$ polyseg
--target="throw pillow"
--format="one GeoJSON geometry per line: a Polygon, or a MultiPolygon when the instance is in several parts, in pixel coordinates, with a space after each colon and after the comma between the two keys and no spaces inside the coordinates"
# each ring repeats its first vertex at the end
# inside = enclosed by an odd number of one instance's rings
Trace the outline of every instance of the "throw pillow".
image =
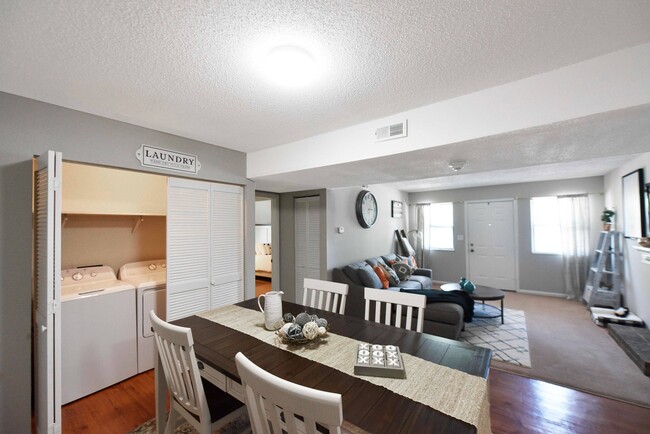
{"type": "Polygon", "coordinates": [[[377,265],[372,268],[380,279],[382,283],[382,288],[385,289],[389,288],[389,281],[385,274],[383,268],[379,265],[377,265]]]}
{"type": "Polygon", "coordinates": [[[382,283],[377,274],[368,264],[366,267],[360,268],[358,272],[359,277],[363,286],[377,289],[382,288],[382,283]]]}
{"type": "Polygon", "coordinates": [[[400,281],[399,277],[398,276],[393,269],[387,266],[383,265],[382,264],[382,268],[384,268],[385,274],[389,282],[389,286],[395,287],[399,285],[400,281]]]}
{"type": "Polygon", "coordinates": [[[412,269],[407,263],[400,261],[401,262],[396,262],[392,267],[395,272],[401,281],[402,280],[407,280],[411,277],[412,273],[412,269]]]}

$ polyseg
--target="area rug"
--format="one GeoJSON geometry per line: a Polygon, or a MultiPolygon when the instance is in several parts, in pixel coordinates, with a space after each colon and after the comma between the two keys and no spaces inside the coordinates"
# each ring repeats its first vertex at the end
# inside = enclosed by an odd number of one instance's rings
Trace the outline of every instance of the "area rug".
{"type": "MultiPolygon", "coordinates": [[[[244,414],[223,427],[213,431],[213,434],[229,434],[250,433],[251,431],[248,415],[244,414]]],[[[156,425],[155,418],[153,418],[138,427],[134,430],[127,434],[156,434],[156,425]]],[[[174,433],[175,434],[198,434],[194,427],[186,422],[178,426],[174,433]]]]}
{"type": "MultiPolygon", "coordinates": [[[[250,433],[252,432],[249,420],[248,415],[244,414],[220,429],[215,430],[212,434],[233,434],[250,433]]],[[[155,418],[154,418],[146,422],[127,434],[156,434],[156,427],[155,418]]],[[[369,434],[364,430],[351,424],[344,420],[341,430],[341,434],[369,434]]],[[[174,432],[174,434],[199,434],[189,423],[185,422],[178,427],[174,432]]]]}
{"type": "Polygon", "coordinates": [[[531,362],[529,349],[525,315],[523,311],[504,308],[504,324],[501,324],[501,318],[474,318],[473,323],[465,323],[465,327],[458,340],[492,350],[492,360],[504,362],[523,367],[531,368],[531,362]]]}

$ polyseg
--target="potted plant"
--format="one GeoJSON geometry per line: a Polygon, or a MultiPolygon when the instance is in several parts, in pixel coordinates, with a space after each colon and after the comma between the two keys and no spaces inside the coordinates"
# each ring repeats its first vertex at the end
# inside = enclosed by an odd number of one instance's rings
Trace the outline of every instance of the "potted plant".
{"type": "Polygon", "coordinates": [[[612,228],[611,227],[615,213],[616,212],[612,210],[605,207],[601,215],[601,220],[603,223],[603,230],[608,231],[612,228]]]}

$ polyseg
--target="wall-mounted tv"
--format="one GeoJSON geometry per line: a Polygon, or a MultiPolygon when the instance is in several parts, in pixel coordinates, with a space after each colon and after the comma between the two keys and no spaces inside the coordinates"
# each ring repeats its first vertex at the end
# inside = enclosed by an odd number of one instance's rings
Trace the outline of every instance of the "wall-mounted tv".
{"type": "Polygon", "coordinates": [[[622,177],[623,221],[623,228],[624,236],[630,238],[639,238],[647,236],[647,219],[645,208],[644,185],[644,174],[643,169],[638,169],[622,177]]]}

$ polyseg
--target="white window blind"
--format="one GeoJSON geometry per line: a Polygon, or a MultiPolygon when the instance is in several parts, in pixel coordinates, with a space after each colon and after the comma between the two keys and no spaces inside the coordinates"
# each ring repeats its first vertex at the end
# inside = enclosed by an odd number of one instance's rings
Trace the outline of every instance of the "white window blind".
{"type": "Polygon", "coordinates": [[[446,203],[434,203],[430,205],[429,210],[429,237],[431,250],[454,250],[454,224],[453,203],[448,202],[446,203]]]}
{"type": "Polygon", "coordinates": [[[532,252],[539,254],[562,254],[562,248],[558,201],[557,197],[535,197],[530,200],[531,206],[531,236],[532,252]]]}

